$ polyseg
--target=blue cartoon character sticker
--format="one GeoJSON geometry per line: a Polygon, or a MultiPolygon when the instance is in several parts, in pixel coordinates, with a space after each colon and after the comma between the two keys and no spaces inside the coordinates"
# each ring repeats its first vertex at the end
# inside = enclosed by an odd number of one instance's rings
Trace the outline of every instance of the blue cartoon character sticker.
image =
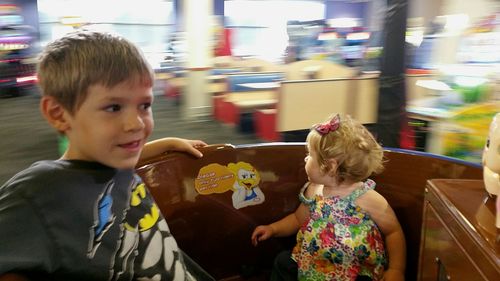
{"type": "Polygon", "coordinates": [[[195,181],[195,187],[199,194],[206,195],[214,193],[223,193],[228,191],[232,191],[232,203],[234,208],[237,209],[253,205],[262,204],[265,200],[264,194],[259,186],[260,180],[260,174],[251,164],[244,162],[239,162],[235,163],[230,163],[226,166],[218,164],[211,164],[201,168],[195,181]]]}

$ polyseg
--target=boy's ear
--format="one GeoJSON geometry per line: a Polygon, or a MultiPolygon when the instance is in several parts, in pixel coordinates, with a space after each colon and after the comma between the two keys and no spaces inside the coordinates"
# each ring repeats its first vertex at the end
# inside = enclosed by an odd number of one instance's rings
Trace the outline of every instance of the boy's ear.
{"type": "Polygon", "coordinates": [[[70,125],[67,119],[67,112],[64,108],[54,97],[48,96],[42,96],[40,102],[40,109],[42,114],[51,126],[52,126],[57,130],[62,133],[66,132],[70,127],[70,125]]]}

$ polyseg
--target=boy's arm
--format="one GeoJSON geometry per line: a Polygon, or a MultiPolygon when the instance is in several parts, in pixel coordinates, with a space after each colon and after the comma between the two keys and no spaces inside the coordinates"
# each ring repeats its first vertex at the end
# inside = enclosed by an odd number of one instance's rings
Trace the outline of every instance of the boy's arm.
{"type": "Polygon", "coordinates": [[[0,280],[28,280],[33,277],[30,273],[35,270],[42,272],[49,272],[49,268],[58,261],[53,260],[56,256],[52,242],[45,225],[39,220],[41,216],[39,210],[35,208],[24,198],[15,194],[10,194],[9,191],[22,189],[27,190],[30,188],[20,185],[10,188],[13,186],[6,186],[7,191],[0,196],[0,221],[2,226],[0,228],[0,236],[2,240],[0,248],[0,280]]]}
{"type": "Polygon", "coordinates": [[[190,140],[181,138],[170,137],[159,139],[146,143],[141,153],[139,161],[141,161],[166,152],[169,151],[180,151],[189,153],[197,157],[202,157],[202,153],[197,149],[207,145],[206,143],[200,140],[190,140]]]}
{"type": "Polygon", "coordinates": [[[0,281],[29,281],[29,279],[21,275],[16,274],[12,273],[6,273],[8,274],[0,275],[0,281]]]}
{"type": "Polygon", "coordinates": [[[406,264],[406,246],[404,234],[395,214],[385,198],[375,191],[369,191],[360,200],[357,204],[369,213],[371,217],[378,226],[384,235],[386,250],[389,261],[389,265],[384,277],[386,281],[399,280],[404,280],[404,275],[406,264]]]}

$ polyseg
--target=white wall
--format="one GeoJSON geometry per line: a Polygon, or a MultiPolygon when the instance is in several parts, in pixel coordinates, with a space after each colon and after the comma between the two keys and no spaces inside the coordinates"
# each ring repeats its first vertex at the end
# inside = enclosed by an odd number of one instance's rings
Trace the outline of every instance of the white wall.
{"type": "Polygon", "coordinates": [[[473,22],[480,18],[493,13],[498,10],[500,2],[496,0],[470,0],[466,1],[462,0],[443,0],[442,10],[443,14],[455,14],[464,13],[469,15],[471,22],[473,22]]]}

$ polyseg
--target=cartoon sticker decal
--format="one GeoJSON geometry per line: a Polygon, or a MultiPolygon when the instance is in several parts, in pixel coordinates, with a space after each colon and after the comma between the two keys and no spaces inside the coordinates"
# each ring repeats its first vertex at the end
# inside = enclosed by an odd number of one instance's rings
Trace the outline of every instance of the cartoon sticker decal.
{"type": "Polygon", "coordinates": [[[195,188],[199,194],[205,195],[215,193],[223,193],[230,190],[233,190],[232,199],[233,207],[237,209],[253,205],[261,204],[265,201],[265,197],[259,186],[260,180],[260,174],[251,164],[244,162],[238,162],[236,163],[229,163],[227,167],[219,164],[210,164],[202,168],[201,168],[195,181],[195,188]]]}
{"type": "Polygon", "coordinates": [[[206,195],[214,193],[223,193],[227,191],[232,189],[232,186],[235,180],[234,178],[234,174],[224,166],[219,164],[210,164],[201,168],[195,180],[195,188],[199,194],[206,195]]]}
{"type": "Polygon", "coordinates": [[[244,162],[238,162],[237,164],[229,163],[228,166],[229,170],[231,170],[236,177],[236,179],[233,185],[233,192],[232,199],[233,205],[237,210],[244,207],[264,203],[265,197],[263,193],[258,185],[260,182],[260,176],[258,172],[251,164],[244,162]]]}

